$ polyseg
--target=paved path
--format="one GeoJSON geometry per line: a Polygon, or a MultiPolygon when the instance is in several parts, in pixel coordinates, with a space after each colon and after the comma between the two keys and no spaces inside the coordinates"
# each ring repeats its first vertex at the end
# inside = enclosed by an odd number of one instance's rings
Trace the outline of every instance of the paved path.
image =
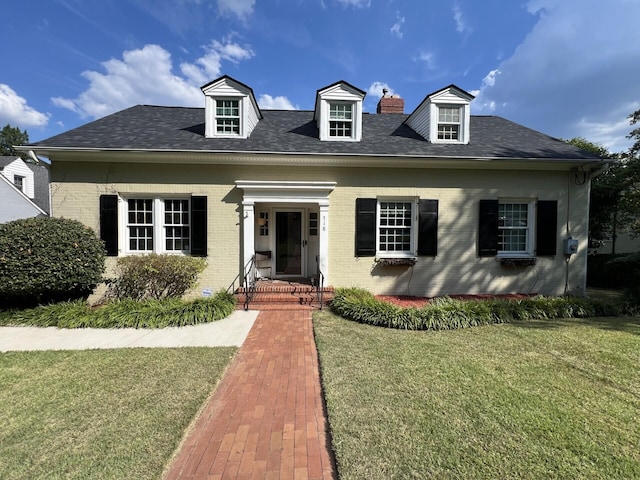
{"type": "Polygon", "coordinates": [[[283,479],[327,480],[337,478],[329,447],[328,429],[321,392],[317,353],[312,330],[311,311],[264,311],[259,314],[246,340],[217,388],[189,433],[164,480],[265,479],[283,479]]]}
{"type": "Polygon", "coordinates": [[[241,346],[250,330],[258,314],[257,311],[238,311],[225,319],[201,325],[155,329],[136,329],[132,328],[116,329],[61,329],[54,327],[0,327],[0,352],[13,351],[42,350],[107,349],[113,348],[154,347],[168,348],[173,347],[198,346],[212,347],[219,346],[241,346]]]}

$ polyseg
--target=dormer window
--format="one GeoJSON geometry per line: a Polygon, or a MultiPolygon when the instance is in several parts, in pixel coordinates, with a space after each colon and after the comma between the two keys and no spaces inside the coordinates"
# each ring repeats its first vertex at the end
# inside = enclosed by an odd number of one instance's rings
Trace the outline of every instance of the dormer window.
{"type": "Polygon", "coordinates": [[[340,81],[317,91],[314,116],[318,129],[320,141],[360,141],[362,137],[362,104],[366,93],[344,81],[340,81]]]}
{"type": "Polygon", "coordinates": [[[216,99],[216,133],[224,135],[240,135],[240,100],[216,99]]]}
{"type": "Polygon", "coordinates": [[[210,138],[240,138],[245,139],[249,137],[258,123],[262,118],[262,114],[258,106],[251,88],[225,75],[200,88],[205,96],[205,137],[210,138]]]}
{"type": "Polygon", "coordinates": [[[459,107],[439,107],[438,112],[438,117],[437,136],[438,140],[458,141],[460,138],[460,120],[461,116],[459,107]]]}
{"type": "Polygon", "coordinates": [[[25,188],[25,177],[23,176],[18,175],[14,175],[14,184],[17,189],[24,192],[25,188]]]}
{"type": "Polygon", "coordinates": [[[432,143],[453,144],[468,144],[470,140],[470,103],[475,97],[454,85],[450,85],[425,97],[421,103],[409,116],[404,122],[427,141],[432,143]]]}
{"type": "Polygon", "coordinates": [[[345,103],[329,103],[329,137],[344,137],[351,138],[353,130],[353,105],[345,103]]]}

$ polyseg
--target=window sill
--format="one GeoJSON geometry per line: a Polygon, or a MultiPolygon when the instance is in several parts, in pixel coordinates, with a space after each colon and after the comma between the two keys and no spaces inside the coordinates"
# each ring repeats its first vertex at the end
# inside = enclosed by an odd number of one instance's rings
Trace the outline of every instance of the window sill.
{"type": "Polygon", "coordinates": [[[416,257],[376,257],[376,263],[381,266],[411,266],[415,265],[416,261],[416,257]]]}

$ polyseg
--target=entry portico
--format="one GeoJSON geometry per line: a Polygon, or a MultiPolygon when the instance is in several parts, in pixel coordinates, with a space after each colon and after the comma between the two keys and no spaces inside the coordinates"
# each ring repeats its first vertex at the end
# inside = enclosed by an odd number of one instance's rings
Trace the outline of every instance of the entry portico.
{"type": "Polygon", "coordinates": [[[309,277],[323,274],[325,282],[329,282],[328,260],[329,248],[328,242],[329,214],[329,196],[336,186],[336,182],[320,181],[281,181],[237,180],[235,185],[243,191],[242,204],[242,265],[248,265],[256,253],[258,243],[261,250],[268,250],[273,253],[267,260],[273,277],[309,277]],[[271,218],[271,229],[268,225],[271,218]]]}

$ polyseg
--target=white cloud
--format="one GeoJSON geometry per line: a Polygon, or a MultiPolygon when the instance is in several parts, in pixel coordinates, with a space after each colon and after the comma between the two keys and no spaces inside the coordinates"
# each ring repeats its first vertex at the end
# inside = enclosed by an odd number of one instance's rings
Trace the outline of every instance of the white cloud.
{"type": "Polygon", "coordinates": [[[260,108],[264,109],[287,110],[296,110],[299,108],[293,105],[287,98],[283,96],[279,96],[273,97],[267,94],[262,94],[257,100],[260,108]]]}
{"type": "Polygon", "coordinates": [[[12,88],[5,84],[0,84],[0,125],[5,126],[7,123],[13,126],[18,126],[24,129],[26,127],[41,127],[47,125],[50,115],[46,113],[39,112],[28,105],[26,99],[18,95],[12,88]]]}
{"type": "Polygon", "coordinates": [[[472,31],[471,27],[467,23],[463,15],[463,13],[459,5],[455,4],[453,8],[454,19],[456,26],[456,30],[458,33],[465,34],[471,33],[472,31]]]}
{"type": "Polygon", "coordinates": [[[402,27],[405,22],[405,18],[404,16],[400,16],[399,12],[396,13],[397,20],[395,24],[390,29],[391,33],[399,38],[403,37],[402,27]]]}
{"type": "Polygon", "coordinates": [[[350,6],[358,8],[367,8],[371,6],[371,0],[336,0],[337,2],[338,3],[345,7],[349,7],[350,6]]]}
{"type": "Polygon", "coordinates": [[[425,63],[429,70],[435,70],[436,68],[435,55],[431,52],[422,52],[414,59],[414,61],[425,63]]]}
{"type": "Polygon", "coordinates": [[[638,51],[640,32],[636,24],[640,14],[640,3],[626,0],[611,0],[605,3],[598,0],[582,0],[578,9],[575,3],[558,0],[532,0],[527,3],[527,10],[538,17],[536,24],[510,58],[506,58],[497,68],[501,74],[491,72],[483,80],[474,110],[487,111],[493,108],[495,113],[557,137],[568,138],[579,136],[611,146],[631,145],[624,137],[631,129],[625,116],[631,113],[630,102],[640,98],[640,65],[638,51]]]}
{"type": "Polygon", "coordinates": [[[395,95],[396,93],[387,83],[378,81],[376,81],[371,84],[367,90],[367,93],[372,96],[379,98],[383,96],[383,89],[387,90],[388,95],[395,95]]]}
{"type": "Polygon", "coordinates": [[[223,60],[235,63],[251,58],[254,54],[250,47],[240,45],[227,38],[221,42],[213,40],[205,49],[204,55],[191,63],[183,63],[179,66],[183,77],[173,73],[173,65],[170,53],[157,45],[148,45],[143,48],[124,52],[121,59],[111,59],[103,63],[104,72],[87,71],[82,74],[89,82],[89,87],[75,99],[57,97],[51,99],[56,106],[74,111],[84,118],[88,117],[97,118],[136,104],[153,104],[191,106],[201,106],[203,102],[200,86],[208,81],[220,76],[223,60]]]}
{"type": "Polygon", "coordinates": [[[217,0],[218,8],[219,11],[222,15],[231,14],[235,15],[242,20],[244,20],[253,13],[254,6],[255,4],[255,0],[217,0]]]}

